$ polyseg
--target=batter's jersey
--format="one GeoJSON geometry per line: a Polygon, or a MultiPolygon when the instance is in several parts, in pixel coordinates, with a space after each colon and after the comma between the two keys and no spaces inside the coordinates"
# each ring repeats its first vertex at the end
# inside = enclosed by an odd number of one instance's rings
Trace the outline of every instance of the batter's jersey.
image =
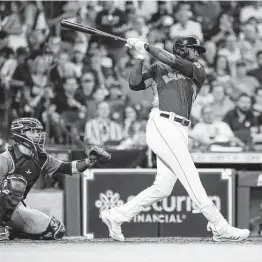
{"type": "Polygon", "coordinates": [[[41,175],[47,175],[52,176],[58,169],[63,161],[56,159],[48,154],[43,150],[39,151],[37,155],[33,156],[28,156],[21,153],[16,143],[14,145],[9,147],[6,151],[0,154],[0,185],[4,178],[10,174],[17,174],[21,175],[25,178],[27,182],[27,186],[24,197],[25,197],[31,188],[41,175]]]}
{"type": "Polygon", "coordinates": [[[173,112],[188,119],[189,119],[192,107],[193,104],[202,86],[206,79],[206,75],[203,66],[197,62],[193,63],[183,59],[177,56],[175,62],[176,60],[177,69],[173,69],[169,66],[162,63],[158,63],[154,64],[147,69],[143,74],[143,80],[147,88],[151,87],[153,91],[154,95],[153,107],[158,108],[163,111],[173,112]]]}

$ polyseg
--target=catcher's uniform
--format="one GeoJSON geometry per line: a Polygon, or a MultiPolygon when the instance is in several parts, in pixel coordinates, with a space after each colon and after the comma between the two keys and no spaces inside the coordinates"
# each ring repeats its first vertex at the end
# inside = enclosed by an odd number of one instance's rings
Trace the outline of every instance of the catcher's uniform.
{"type": "Polygon", "coordinates": [[[98,163],[105,163],[111,159],[111,154],[100,148],[95,146],[87,147],[85,153],[87,158],[70,162],[65,162],[58,160],[47,154],[44,149],[45,139],[45,133],[42,125],[40,121],[34,118],[26,118],[14,119],[11,124],[11,135],[16,144],[9,147],[5,152],[0,155],[0,241],[2,236],[6,234],[6,230],[1,234],[1,230],[8,225],[11,232],[10,238],[49,239],[58,239],[63,237],[65,233],[65,226],[53,216],[50,217],[34,209],[27,207],[23,201],[26,197],[31,188],[38,179],[40,175],[47,175],[52,176],[56,174],[66,174],[71,175],[84,171],[88,168],[94,167],[98,163]]]}
{"type": "MultiPolygon", "coordinates": [[[[22,176],[27,182],[27,186],[24,195],[24,200],[31,188],[38,179],[40,175],[46,175],[53,176],[61,165],[62,161],[56,159],[48,154],[43,150],[38,149],[37,153],[32,156],[25,155],[20,152],[17,144],[13,144],[15,145],[10,146],[7,150],[0,155],[0,184],[4,182],[5,178],[13,174],[18,174],[22,176]]],[[[35,209],[28,207],[22,200],[19,204],[11,216],[11,220],[8,224],[14,229],[30,234],[38,234],[44,232],[50,222],[51,218],[45,214],[35,209]]]]}

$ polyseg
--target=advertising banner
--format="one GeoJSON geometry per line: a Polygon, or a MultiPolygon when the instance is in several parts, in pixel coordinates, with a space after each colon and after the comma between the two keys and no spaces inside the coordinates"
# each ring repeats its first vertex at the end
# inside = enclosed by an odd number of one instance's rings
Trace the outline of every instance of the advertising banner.
{"type": "Polygon", "coordinates": [[[48,215],[49,216],[55,216],[59,221],[64,222],[64,193],[62,190],[56,189],[36,190],[32,189],[29,193],[25,201],[26,204],[32,208],[34,208],[48,215]]]}
{"type": "MultiPolygon", "coordinates": [[[[153,184],[156,171],[155,169],[109,169],[107,170],[96,169],[89,170],[82,175],[82,223],[83,235],[90,238],[97,238],[108,237],[108,232],[107,227],[100,221],[99,214],[102,210],[122,205],[140,192],[153,184]]],[[[202,237],[210,235],[206,230],[207,221],[195,208],[186,191],[178,180],[170,196],[162,201],[157,202],[151,206],[146,208],[129,222],[123,224],[122,228],[126,237],[147,237],[170,236],[189,236],[202,237]]],[[[230,223],[233,223],[233,200],[234,172],[230,169],[199,169],[200,177],[203,184],[207,191],[209,197],[217,206],[230,223]]]]}

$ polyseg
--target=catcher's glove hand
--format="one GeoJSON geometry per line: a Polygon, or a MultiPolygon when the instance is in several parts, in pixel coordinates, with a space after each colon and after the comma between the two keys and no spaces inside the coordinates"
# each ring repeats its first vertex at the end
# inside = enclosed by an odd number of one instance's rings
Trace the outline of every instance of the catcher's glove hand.
{"type": "Polygon", "coordinates": [[[99,163],[105,163],[111,160],[111,154],[104,150],[105,149],[100,148],[97,146],[90,146],[86,151],[87,158],[91,161],[95,161],[99,163]]]}

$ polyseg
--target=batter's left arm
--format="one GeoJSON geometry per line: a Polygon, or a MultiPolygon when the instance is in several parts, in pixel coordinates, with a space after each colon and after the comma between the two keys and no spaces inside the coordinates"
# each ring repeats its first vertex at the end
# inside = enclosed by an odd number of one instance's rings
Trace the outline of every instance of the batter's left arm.
{"type": "Polygon", "coordinates": [[[146,43],[145,45],[145,49],[152,55],[160,61],[165,64],[176,70],[183,75],[187,77],[192,79],[196,85],[196,86],[201,87],[205,81],[206,79],[206,74],[204,69],[203,66],[196,62],[194,62],[194,63],[184,59],[179,56],[170,53],[165,50],[152,46],[146,43]]]}

